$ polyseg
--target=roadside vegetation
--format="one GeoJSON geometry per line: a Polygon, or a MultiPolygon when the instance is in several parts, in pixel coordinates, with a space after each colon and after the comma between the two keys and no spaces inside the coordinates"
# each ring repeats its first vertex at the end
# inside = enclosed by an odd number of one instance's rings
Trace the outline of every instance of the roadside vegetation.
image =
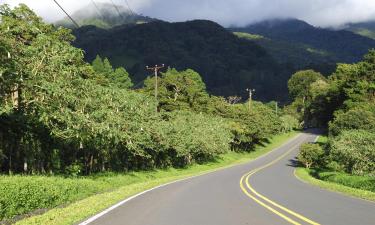
{"type": "MultiPolygon", "coordinates": [[[[375,176],[375,72],[375,50],[371,50],[360,63],[352,64],[340,64],[332,75],[325,77],[318,73],[311,70],[296,72],[288,82],[290,94],[294,99],[293,103],[287,107],[306,127],[325,127],[327,134],[314,143],[309,143],[302,146],[297,159],[306,167],[306,173],[320,180],[370,192],[374,192],[375,176]]],[[[361,197],[372,196],[367,193],[361,197]]],[[[298,174],[304,174],[300,169],[298,174]]],[[[353,193],[352,190],[344,193],[353,193]]],[[[324,186],[333,185],[328,183],[324,186]]]]}
{"type": "MultiPolygon", "coordinates": [[[[161,73],[158,82],[158,97],[154,98],[155,84],[155,77],[148,77],[144,82],[144,86],[138,90],[131,89],[133,84],[127,71],[122,67],[114,68],[108,59],[97,56],[91,65],[84,61],[83,51],[70,45],[74,38],[70,30],[45,23],[24,5],[11,9],[4,4],[0,8],[0,81],[0,171],[3,175],[0,179],[0,220],[13,218],[18,215],[73,202],[91,195],[112,190],[121,187],[128,191],[125,187],[133,183],[142,182],[154,171],[173,171],[171,172],[154,172],[158,177],[173,180],[177,172],[192,175],[199,169],[206,170],[202,166],[232,155],[234,159],[213,165],[225,165],[242,157],[248,159],[248,155],[259,154],[256,147],[267,144],[273,136],[286,134],[300,127],[298,121],[282,109],[276,108],[274,103],[265,104],[257,101],[245,102],[235,95],[227,98],[209,95],[200,74],[190,69],[179,71],[169,67],[161,73]],[[189,170],[191,166],[196,169],[189,170]]],[[[156,179],[155,184],[164,183],[156,179]]],[[[139,186],[137,190],[144,190],[143,186],[139,186]]]]}
{"type": "Polygon", "coordinates": [[[72,177],[35,175],[31,176],[23,176],[19,175],[11,176],[0,176],[0,193],[2,193],[0,200],[0,215],[4,218],[11,218],[15,215],[24,215],[12,219],[8,219],[3,221],[15,221],[27,217],[18,224],[70,224],[79,221],[112,205],[123,199],[139,192],[164,183],[183,178],[201,174],[225,167],[241,163],[247,162],[264,154],[279,146],[299,133],[295,132],[290,132],[283,134],[277,135],[269,139],[263,146],[257,145],[254,151],[248,152],[228,152],[217,157],[213,160],[203,164],[196,164],[183,168],[175,168],[157,169],[145,171],[135,171],[124,173],[106,172],[88,176],[72,177]],[[64,205],[55,209],[49,210],[54,207],[64,205]],[[73,208],[79,208],[79,210],[73,210],[73,208]],[[28,218],[30,215],[35,217],[28,218]]]}

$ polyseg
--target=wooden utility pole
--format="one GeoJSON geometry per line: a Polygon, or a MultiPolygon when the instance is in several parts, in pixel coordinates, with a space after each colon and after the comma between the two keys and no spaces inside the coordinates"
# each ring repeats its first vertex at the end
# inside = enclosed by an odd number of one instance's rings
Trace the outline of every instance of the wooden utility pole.
{"type": "Polygon", "coordinates": [[[252,97],[252,96],[255,91],[255,89],[252,89],[248,88],[245,90],[249,92],[249,100],[248,105],[249,111],[251,111],[252,97]]]}
{"type": "Polygon", "coordinates": [[[150,67],[146,66],[147,71],[148,70],[150,70],[154,71],[155,81],[155,99],[157,102],[158,98],[157,100],[158,94],[158,71],[164,67],[164,64],[160,65],[162,66],[155,65],[154,67],[150,67]]]}
{"type": "Polygon", "coordinates": [[[278,102],[276,102],[275,105],[276,117],[278,114],[278,102]]]}

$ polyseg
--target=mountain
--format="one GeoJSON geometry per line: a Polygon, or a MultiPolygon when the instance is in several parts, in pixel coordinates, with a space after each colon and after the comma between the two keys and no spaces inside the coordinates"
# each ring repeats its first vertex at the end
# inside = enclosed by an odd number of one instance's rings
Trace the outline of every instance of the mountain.
{"type": "Polygon", "coordinates": [[[350,31],[363,36],[370,38],[375,40],[375,21],[367,21],[369,22],[355,23],[349,23],[345,25],[344,26],[344,30],[350,31]]]}
{"type": "Polygon", "coordinates": [[[297,46],[301,46],[302,45],[316,52],[319,52],[328,57],[327,61],[332,61],[347,63],[358,62],[368,50],[375,47],[375,40],[344,30],[337,31],[315,27],[303,21],[295,19],[276,19],[274,20],[269,20],[249,25],[245,27],[234,27],[230,28],[231,31],[255,34],[260,35],[275,41],[279,41],[297,46]]]}
{"type": "Polygon", "coordinates": [[[266,51],[280,63],[283,64],[289,65],[297,70],[308,69],[313,69],[327,75],[332,73],[336,67],[336,63],[339,60],[335,58],[332,55],[325,51],[316,49],[304,44],[290,43],[286,41],[276,40],[259,35],[247,33],[239,32],[234,32],[234,34],[240,38],[255,42],[261,46],[266,49],[266,51]]]}
{"type": "Polygon", "coordinates": [[[141,82],[152,73],[144,69],[146,65],[164,64],[169,67],[173,67],[180,70],[190,68],[200,73],[207,86],[208,91],[213,94],[226,96],[233,95],[240,95],[247,99],[245,89],[249,87],[256,89],[255,99],[268,101],[276,98],[281,101],[287,100],[287,81],[294,69],[279,64],[270,56],[264,48],[253,42],[239,38],[223,27],[213,22],[204,20],[196,20],[185,22],[171,23],[160,21],[155,21],[143,24],[123,25],[107,29],[103,29],[93,26],[88,26],[73,30],[76,38],[74,45],[84,50],[86,59],[91,62],[98,53],[104,57],[108,57],[114,66],[124,66],[132,76],[133,83],[141,82]]]}
{"type": "MultiPolygon", "coordinates": [[[[107,29],[118,25],[127,24],[134,24],[145,23],[157,20],[152,18],[139,15],[128,9],[120,5],[116,5],[105,3],[98,3],[92,2],[92,3],[81,9],[75,12],[71,15],[74,20],[81,26],[89,25],[93,25],[98,27],[107,29]]],[[[75,28],[69,18],[63,18],[65,19],[56,22],[56,25],[71,28],[75,28]]]]}

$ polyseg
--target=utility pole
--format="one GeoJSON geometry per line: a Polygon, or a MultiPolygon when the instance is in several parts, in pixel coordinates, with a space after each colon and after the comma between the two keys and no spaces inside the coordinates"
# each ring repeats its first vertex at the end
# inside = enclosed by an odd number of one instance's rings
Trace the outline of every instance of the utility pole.
{"type": "Polygon", "coordinates": [[[150,70],[154,71],[155,81],[155,99],[157,102],[158,90],[158,71],[164,67],[164,64],[160,65],[162,66],[155,65],[154,67],[150,67],[146,66],[147,71],[148,70],[150,70]]]}
{"type": "Polygon", "coordinates": [[[276,117],[278,114],[278,102],[276,101],[275,105],[276,117]]]}
{"type": "Polygon", "coordinates": [[[248,88],[245,90],[249,92],[249,99],[248,106],[250,112],[251,110],[252,96],[255,91],[255,89],[252,89],[248,88]]]}

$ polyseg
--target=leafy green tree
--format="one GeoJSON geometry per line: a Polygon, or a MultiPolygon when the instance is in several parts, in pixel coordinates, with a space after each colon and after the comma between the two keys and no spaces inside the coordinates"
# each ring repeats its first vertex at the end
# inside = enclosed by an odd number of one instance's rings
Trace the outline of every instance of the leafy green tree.
{"type": "MultiPolygon", "coordinates": [[[[199,74],[194,71],[190,69],[185,70],[180,72],[175,69],[168,69],[164,74],[163,72],[158,80],[158,99],[160,108],[169,111],[187,109],[192,109],[199,110],[200,107],[206,103],[208,96],[205,85],[201,78],[199,74]]],[[[155,77],[149,78],[144,81],[145,86],[144,91],[150,95],[154,96],[155,82],[155,77]]]]}
{"type": "Polygon", "coordinates": [[[92,62],[92,66],[95,72],[99,74],[98,78],[97,76],[98,83],[102,84],[106,84],[109,83],[117,87],[122,88],[128,89],[133,86],[133,84],[131,80],[127,71],[122,67],[117,68],[114,70],[107,57],[103,61],[102,59],[98,54],[95,59],[92,62]],[[107,82],[102,80],[106,79],[108,81],[107,82]]]}
{"type": "Polygon", "coordinates": [[[280,117],[281,123],[281,131],[285,133],[288,132],[292,131],[299,128],[299,121],[294,116],[286,114],[280,117]]]}
{"type": "Polygon", "coordinates": [[[346,172],[353,174],[360,175],[368,174],[374,176],[375,176],[375,137],[375,133],[367,131],[361,130],[350,130],[344,131],[341,134],[331,141],[330,145],[331,147],[329,152],[332,159],[345,167],[346,172]]]}
{"type": "Polygon", "coordinates": [[[324,156],[324,151],[320,145],[318,144],[314,144],[308,143],[306,144],[302,144],[300,148],[300,151],[297,157],[299,161],[305,165],[305,167],[309,169],[310,168],[314,165],[317,166],[319,165],[319,161],[321,161],[323,154],[324,156]]]}
{"type": "Polygon", "coordinates": [[[128,73],[123,67],[120,67],[115,69],[110,78],[114,85],[120,88],[130,89],[133,85],[128,73]]]}
{"type": "Polygon", "coordinates": [[[303,71],[299,71],[292,75],[288,82],[288,87],[290,95],[293,98],[306,98],[311,84],[312,84],[318,80],[323,80],[325,79],[322,74],[319,73],[312,70],[307,70],[303,71]]]}

